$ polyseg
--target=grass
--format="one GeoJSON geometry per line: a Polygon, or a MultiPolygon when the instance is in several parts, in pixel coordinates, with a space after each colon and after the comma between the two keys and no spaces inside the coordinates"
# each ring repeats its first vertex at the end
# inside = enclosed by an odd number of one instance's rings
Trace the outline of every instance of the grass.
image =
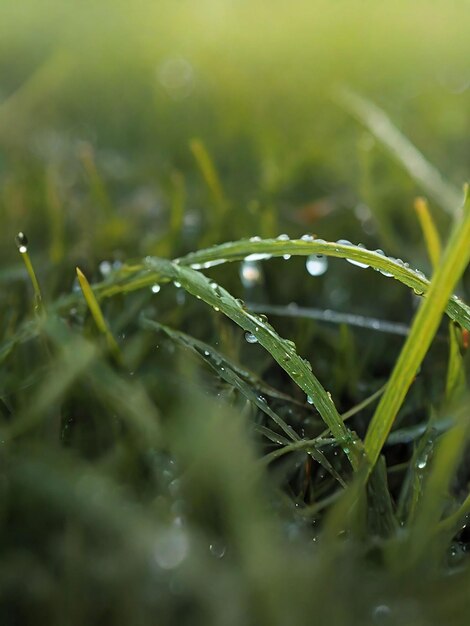
{"type": "Polygon", "coordinates": [[[4,625],[160,624],[275,625],[314,623],[353,626],[396,624],[465,626],[468,622],[469,546],[469,294],[470,213],[460,191],[466,175],[469,92],[461,59],[469,57],[465,7],[447,3],[383,6],[299,1],[298,6],[233,3],[140,3],[132,10],[118,2],[83,3],[68,14],[53,0],[43,12],[30,2],[24,13],[10,0],[0,10],[0,242],[0,623],[4,625]]]}

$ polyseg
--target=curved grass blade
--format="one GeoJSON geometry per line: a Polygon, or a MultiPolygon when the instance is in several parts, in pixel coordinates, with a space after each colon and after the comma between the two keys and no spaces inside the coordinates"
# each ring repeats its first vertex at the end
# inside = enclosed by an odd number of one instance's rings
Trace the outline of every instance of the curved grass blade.
{"type": "MultiPolygon", "coordinates": [[[[279,441],[279,434],[269,432],[269,438],[276,437],[275,442],[285,446],[286,453],[305,448],[307,453],[324,468],[345,488],[346,484],[343,479],[314,442],[309,442],[309,446],[303,446],[303,441],[297,433],[275,412],[269,406],[263,397],[253,391],[249,385],[238,376],[228,360],[209,346],[185,334],[143,317],[142,322],[143,327],[162,331],[172,339],[199,355],[204,360],[227,382],[239,390],[243,395],[271,418],[274,422],[294,443],[290,444],[288,440],[279,441]]],[[[269,459],[270,455],[266,455],[263,460],[273,461],[276,455],[269,459]]],[[[267,434],[264,430],[263,434],[267,434]]]]}
{"type": "Polygon", "coordinates": [[[222,378],[228,383],[236,388],[251,402],[271,418],[276,425],[293,441],[301,440],[299,435],[274,411],[269,406],[264,397],[257,393],[240,377],[232,366],[230,361],[208,345],[184,333],[177,331],[150,319],[143,317],[140,322],[142,327],[164,333],[174,341],[195,353],[201,358],[222,378]]]}
{"type": "MultiPolygon", "coordinates": [[[[256,241],[242,240],[223,244],[189,254],[176,260],[180,265],[191,266],[195,269],[206,269],[225,262],[239,261],[256,257],[259,261],[273,257],[281,257],[287,254],[305,256],[316,254],[348,259],[358,262],[380,272],[388,277],[392,277],[412,289],[419,294],[425,294],[430,286],[430,282],[421,271],[411,269],[403,261],[385,256],[381,251],[371,251],[359,246],[335,242],[327,242],[321,239],[311,240],[286,240],[273,239],[256,241]]],[[[470,331],[470,307],[455,296],[449,295],[446,311],[449,317],[470,331]]]]}
{"type": "Polygon", "coordinates": [[[425,299],[423,301],[413,322],[411,330],[392,373],[386,390],[380,401],[368,429],[365,441],[366,452],[372,468],[376,462],[415,375],[434,337],[452,290],[469,262],[470,256],[470,204],[467,187],[462,221],[457,224],[446,248],[441,264],[435,274],[425,299]]]}
{"type": "Polygon", "coordinates": [[[164,277],[177,282],[188,292],[212,306],[215,311],[220,311],[245,330],[253,334],[259,342],[307,395],[312,398],[313,403],[348,457],[354,468],[358,467],[362,452],[358,438],[344,425],[332,399],[312,372],[311,365],[297,354],[294,344],[278,335],[272,326],[263,318],[247,311],[231,294],[199,272],[164,259],[148,258],[148,268],[155,271],[154,279],[164,277]]]}
{"type": "Polygon", "coordinates": [[[413,179],[448,213],[454,214],[457,207],[461,206],[461,195],[458,189],[444,179],[438,170],[426,160],[422,153],[399,131],[384,111],[369,100],[343,87],[335,95],[337,101],[348,111],[368,128],[371,133],[390,151],[413,179]]]}

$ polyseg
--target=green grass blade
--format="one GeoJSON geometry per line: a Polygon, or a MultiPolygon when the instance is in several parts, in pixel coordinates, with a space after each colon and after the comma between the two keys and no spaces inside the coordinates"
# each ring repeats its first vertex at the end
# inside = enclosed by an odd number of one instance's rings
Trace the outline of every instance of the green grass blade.
{"type": "Polygon", "coordinates": [[[461,204],[461,195],[458,189],[444,179],[439,171],[425,159],[423,155],[396,127],[384,111],[374,103],[348,89],[342,88],[335,95],[337,101],[348,111],[369,129],[372,134],[388,149],[409,174],[424,190],[431,197],[450,214],[454,214],[456,210],[461,204]]]}
{"type": "Polygon", "coordinates": [[[466,388],[466,383],[464,361],[460,349],[460,343],[461,329],[451,322],[449,325],[449,358],[446,383],[446,398],[448,402],[454,399],[464,392],[466,388]]]}
{"type": "Polygon", "coordinates": [[[81,270],[77,266],[76,270],[78,279],[82,292],[96,325],[98,329],[104,336],[110,352],[119,363],[122,357],[121,356],[120,349],[109,328],[104,317],[100,306],[87,279],[81,270]]]}
{"type": "Polygon", "coordinates": [[[277,413],[270,408],[265,398],[255,391],[239,376],[229,360],[216,351],[210,346],[184,333],[177,331],[155,321],[142,317],[141,322],[142,327],[165,333],[169,338],[195,353],[201,358],[222,378],[228,383],[236,388],[251,402],[271,418],[276,425],[293,441],[298,441],[300,437],[277,413]]]}
{"type": "Polygon", "coordinates": [[[428,205],[427,201],[423,198],[417,198],[414,205],[416,213],[418,217],[423,234],[429,256],[434,270],[438,267],[441,255],[441,243],[439,234],[428,205]]]}
{"type": "Polygon", "coordinates": [[[386,390],[381,399],[368,429],[365,441],[366,454],[372,466],[375,464],[409,388],[437,330],[447,302],[453,289],[470,260],[470,203],[466,194],[463,218],[454,231],[447,246],[442,262],[436,272],[426,296],[420,307],[412,325],[410,333],[401,352],[390,379],[386,390]]]}
{"type": "Polygon", "coordinates": [[[456,411],[454,427],[442,436],[437,445],[428,475],[425,481],[420,505],[416,512],[415,518],[409,534],[404,549],[408,563],[413,563],[426,553],[431,553],[431,557],[438,557],[433,561],[437,563],[440,555],[432,551],[445,549],[442,540],[443,536],[436,536],[435,542],[431,543],[448,500],[451,484],[463,455],[468,441],[469,429],[470,424],[467,411],[456,411]]]}
{"type": "MultiPolygon", "coordinates": [[[[341,244],[337,242],[329,242],[319,239],[309,241],[303,239],[286,241],[277,239],[256,241],[244,240],[223,244],[189,254],[177,260],[180,265],[189,265],[196,269],[206,269],[225,262],[240,261],[254,254],[260,260],[266,260],[272,257],[281,257],[287,254],[305,256],[316,254],[347,259],[362,263],[397,280],[417,293],[426,293],[431,283],[420,270],[413,270],[405,265],[403,261],[386,256],[379,251],[371,251],[359,246],[341,244]]],[[[455,296],[450,296],[446,307],[446,311],[450,318],[457,322],[466,329],[470,330],[470,307],[455,296]]]]}
{"type": "Polygon", "coordinates": [[[148,258],[148,268],[153,269],[158,278],[165,277],[177,282],[187,291],[213,307],[215,311],[220,311],[246,331],[252,333],[258,341],[272,356],[312,401],[325,422],[338,441],[354,467],[358,467],[361,449],[356,436],[345,426],[337,410],[332,399],[312,372],[311,365],[297,354],[294,343],[280,337],[271,325],[261,317],[247,311],[232,295],[199,272],[164,259],[148,258]]]}
{"type": "Polygon", "coordinates": [[[213,162],[205,145],[200,139],[195,138],[190,141],[190,148],[193,155],[210,192],[212,197],[214,207],[220,216],[226,212],[227,206],[227,201],[224,194],[222,186],[213,162]]]}
{"type": "MultiPolygon", "coordinates": [[[[303,442],[298,434],[274,411],[269,406],[265,398],[256,393],[245,381],[240,378],[228,360],[206,344],[197,340],[192,337],[143,317],[141,321],[143,327],[164,332],[169,337],[184,347],[193,351],[211,366],[218,375],[231,385],[236,388],[251,402],[269,416],[278,427],[289,437],[293,444],[286,443],[283,454],[301,449],[304,449],[303,442]]],[[[318,447],[317,442],[310,442],[305,448],[308,454],[323,467],[344,487],[345,482],[318,447]]],[[[274,455],[266,455],[262,460],[267,463],[282,455],[275,452],[274,455]]]]}

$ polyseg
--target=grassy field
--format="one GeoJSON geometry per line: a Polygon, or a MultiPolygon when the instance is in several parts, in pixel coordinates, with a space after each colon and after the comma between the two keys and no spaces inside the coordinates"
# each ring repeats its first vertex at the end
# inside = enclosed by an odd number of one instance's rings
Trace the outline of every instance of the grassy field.
{"type": "Polygon", "coordinates": [[[469,448],[470,206],[466,190],[470,159],[470,6],[467,1],[253,0],[42,2],[3,0],[0,9],[0,625],[199,625],[466,626],[470,620],[469,448]]]}

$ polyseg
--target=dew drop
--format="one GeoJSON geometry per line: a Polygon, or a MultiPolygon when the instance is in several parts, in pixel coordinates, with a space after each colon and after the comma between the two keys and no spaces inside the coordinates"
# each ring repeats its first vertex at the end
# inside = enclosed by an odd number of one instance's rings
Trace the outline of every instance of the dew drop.
{"type": "Polygon", "coordinates": [[[103,260],[99,265],[99,269],[101,274],[105,277],[110,274],[113,268],[111,263],[109,261],[103,260]]]}
{"type": "Polygon", "coordinates": [[[313,405],[313,403],[314,403],[312,398],[311,396],[307,396],[307,400],[308,404],[313,405]]]}
{"type": "Polygon", "coordinates": [[[222,543],[218,541],[213,541],[209,546],[209,550],[210,554],[216,558],[220,559],[223,558],[226,552],[226,546],[222,543]]]}
{"type": "Polygon", "coordinates": [[[317,254],[312,254],[307,257],[306,264],[306,268],[309,274],[313,276],[320,276],[324,274],[327,270],[328,266],[328,260],[325,255],[317,254]]]}
{"type": "Polygon", "coordinates": [[[181,288],[181,283],[177,281],[173,281],[174,286],[177,288],[181,288]]]}
{"type": "Polygon", "coordinates": [[[303,241],[311,242],[315,240],[314,239],[313,235],[309,234],[303,234],[300,239],[303,241]]]}
{"type": "Polygon", "coordinates": [[[291,255],[289,254],[285,254],[284,256],[283,254],[283,259],[285,260],[289,260],[291,257],[291,255]]]}
{"type": "MultiPolygon", "coordinates": [[[[378,269],[378,270],[383,276],[387,277],[391,277],[394,275],[389,272],[383,269],[378,269]]],[[[383,250],[379,249],[377,249],[376,248],[375,253],[381,256],[386,257],[386,255],[383,250]]]]}
{"type": "Polygon", "coordinates": [[[252,288],[258,284],[262,283],[262,273],[261,269],[259,265],[256,261],[250,261],[245,259],[242,263],[240,267],[240,278],[242,283],[245,288],[252,288]]]}
{"type": "Polygon", "coordinates": [[[159,284],[155,283],[151,288],[152,293],[156,294],[156,293],[160,292],[161,288],[161,286],[159,284]]]}
{"type": "Polygon", "coordinates": [[[153,553],[154,558],[159,567],[167,570],[176,568],[182,563],[187,556],[189,551],[189,540],[187,534],[181,529],[177,528],[173,528],[166,531],[161,532],[155,543],[153,553]]]}
{"type": "Polygon", "coordinates": [[[289,237],[287,234],[280,234],[277,238],[277,240],[282,241],[289,241],[290,238],[289,237]]]}
{"type": "Polygon", "coordinates": [[[25,254],[27,251],[28,239],[24,232],[19,231],[15,238],[16,243],[21,254],[25,254]]]}
{"type": "Polygon", "coordinates": [[[245,257],[245,261],[253,261],[266,260],[270,259],[272,255],[268,253],[253,253],[245,257]]]}
{"type": "Polygon", "coordinates": [[[258,340],[257,339],[255,335],[249,332],[246,332],[245,335],[245,339],[248,343],[252,344],[257,343],[258,340]]]}
{"type": "Polygon", "coordinates": [[[375,607],[372,612],[372,615],[374,622],[381,623],[388,623],[391,612],[392,614],[391,608],[387,605],[382,604],[375,607]]]}

